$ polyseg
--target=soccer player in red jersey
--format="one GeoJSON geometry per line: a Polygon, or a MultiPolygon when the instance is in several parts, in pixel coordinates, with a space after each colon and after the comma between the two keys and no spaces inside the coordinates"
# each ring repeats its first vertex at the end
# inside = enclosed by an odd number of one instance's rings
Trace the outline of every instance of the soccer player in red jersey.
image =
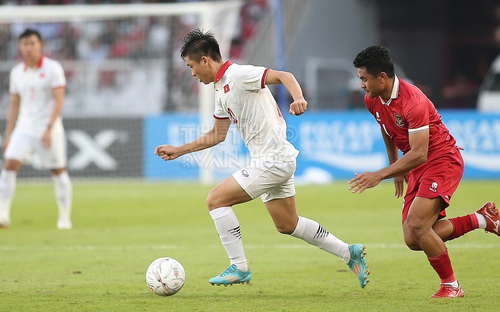
{"type": "Polygon", "coordinates": [[[494,203],[488,202],[476,212],[465,216],[448,219],[444,219],[449,202],[459,184],[463,174],[464,164],[459,148],[443,122],[440,115],[433,104],[421,90],[395,75],[393,63],[388,49],[381,46],[371,46],[359,52],[353,63],[358,70],[358,75],[361,81],[361,88],[366,92],[364,104],[379,124],[389,158],[390,165],[375,172],[365,172],[358,174],[348,182],[353,193],[362,193],[365,189],[375,187],[384,179],[393,178],[395,185],[395,197],[403,196],[404,187],[403,182],[407,180],[408,186],[404,197],[402,216],[404,239],[410,250],[423,250],[433,268],[441,279],[441,288],[431,297],[436,298],[464,297],[464,293],[455,276],[445,243],[475,229],[481,228],[500,236],[499,230],[500,218],[494,203]],[[399,158],[398,149],[402,151],[403,156],[399,158]]]}

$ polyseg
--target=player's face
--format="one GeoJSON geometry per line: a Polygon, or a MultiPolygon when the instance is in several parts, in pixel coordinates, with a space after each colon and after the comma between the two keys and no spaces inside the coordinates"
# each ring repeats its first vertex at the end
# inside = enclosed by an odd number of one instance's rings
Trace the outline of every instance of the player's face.
{"type": "Polygon", "coordinates": [[[198,62],[194,60],[189,58],[189,56],[186,56],[185,59],[186,65],[191,68],[191,72],[192,76],[196,78],[201,82],[205,84],[209,84],[213,82],[214,78],[211,74],[208,64],[208,60],[206,56],[201,57],[200,61],[198,62]]]}
{"type": "Polygon", "coordinates": [[[362,68],[358,68],[358,77],[360,78],[361,82],[361,88],[367,93],[370,98],[373,98],[378,96],[382,93],[384,89],[382,77],[380,75],[376,76],[371,75],[367,72],[365,67],[360,67],[362,68]]]}
{"type": "Polygon", "coordinates": [[[24,60],[28,63],[34,63],[38,62],[39,58],[41,57],[42,45],[41,41],[40,41],[36,35],[32,35],[21,39],[20,42],[19,46],[21,54],[24,60]]]}

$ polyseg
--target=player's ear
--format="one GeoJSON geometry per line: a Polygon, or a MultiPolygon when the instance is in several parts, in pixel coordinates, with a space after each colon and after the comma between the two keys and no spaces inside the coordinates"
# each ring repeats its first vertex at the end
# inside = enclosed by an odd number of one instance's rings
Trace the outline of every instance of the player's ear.
{"type": "Polygon", "coordinates": [[[380,82],[383,83],[385,83],[388,77],[386,73],[384,72],[380,72],[382,73],[379,73],[378,77],[380,82]]]}
{"type": "Polygon", "coordinates": [[[200,59],[200,64],[206,65],[208,64],[208,60],[209,60],[207,56],[202,56],[200,59]]]}

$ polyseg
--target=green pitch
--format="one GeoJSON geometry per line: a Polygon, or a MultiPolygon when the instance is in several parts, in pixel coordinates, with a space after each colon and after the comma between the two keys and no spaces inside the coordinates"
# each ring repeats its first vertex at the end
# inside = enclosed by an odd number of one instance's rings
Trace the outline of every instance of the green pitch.
{"type": "MultiPolygon", "coordinates": [[[[385,182],[361,195],[351,194],[345,181],[329,185],[297,187],[298,214],[317,220],[328,230],[348,243],[364,243],[367,248],[367,258],[371,271],[371,281],[365,290],[359,287],[356,277],[341,260],[297,239],[279,234],[259,199],[236,207],[235,211],[241,223],[243,239],[253,276],[250,285],[237,285],[225,288],[209,285],[208,279],[224,270],[229,264],[205,205],[205,199],[210,187],[188,184],[126,182],[74,183],[73,230],[61,231],[56,229],[57,214],[52,184],[48,183],[28,183],[20,181],[12,209],[12,225],[10,229],[0,231],[0,311],[302,311],[493,311],[499,309],[498,282],[500,275],[500,238],[479,229],[447,244],[456,274],[467,296],[459,299],[428,299],[439,288],[439,280],[429,265],[423,253],[409,251],[403,243],[400,221],[401,200],[393,197],[392,182],[385,182]],[[150,292],[145,282],[145,271],[152,260],[164,256],[173,257],[182,263],[187,273],[187,282],[179,293],[171,297],[160,297],[150,292]]],[[[462,183],[453,199],[449,217],[474,212],[486,201],[500,202],[500,181],[468,182],[462,183]]]]}

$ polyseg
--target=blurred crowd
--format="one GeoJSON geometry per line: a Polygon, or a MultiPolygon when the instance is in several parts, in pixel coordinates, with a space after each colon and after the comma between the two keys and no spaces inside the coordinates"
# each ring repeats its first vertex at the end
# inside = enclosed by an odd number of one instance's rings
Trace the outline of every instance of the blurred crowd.
{"type": "Polygon", "coordinates": [[[64,5],[87,4],[126,4],[149,3],[169,3],[192,2],[200,2],[203,0],[131,0],[133,1],[127,0],[0,0],[0,4],[5,5],[64,5]]]}
{"type": "MultiPolygon", "coordinates": [[[[196,105],[195,99],[179,98],[194,94],[192,88],[196,88],[179,55],[183,36],[198,25],[197,17],[189,15],[165,16],[133,17],[103,20],[82,20],[66,22],[50,22],[34,24],[24,23],[0,24],[0,40],[4,45],[0,52],[0,90],[8,90],[9,70],[17,62],[21,60],[18,50],[18,36],[28,27],[36,28],[41,34],[44,42],[44,55],[60,61],[65,69],[68,85],[68,102],[83,103],[74,105],[86,110],[85,105],[90,106],[88,98],[82,99],[85,94],[99,94],[98,99],[92,99],[93,103],[103,98],[102,93],[116,94],[121,90],[135,88],[144,90],[144,83],[148,86],[148,82],[137,82],[141,75],[140,71],[149,68],[150,81],[155,72],[161,81],[157,83],[158,95],[168,86],[167,77],[176,82],[167,93],[169,97],[176,97],[174,102],[171,98],[163,99],[163,110],[177,110],[174,103],[191,102],[196,105]],[[136,68],[139,62],[141,69],[136,68]],[[130,86],[132,80],[136,82],[130,86]]],[[[229,54],[222,57],[238,62],[244,58],[244,47],[255,35],[268,5],[267,0],[246,0],[241,8],[238,21],[230,42],[229,54]]],[[[186,0],[170,1],[109,1],[24,0],[20,1],[3,1],[4,5],[109,4],[187,2],[186,0]]],[[[72,110],[71,103],[67,109],[72,110]]]]}
{"type": "MultiPolygon", "coordinates": [[[[195,24],[183,19],[177,19],[173,21],[168,17],[136,17],[125,19],[91,22],[68,22],[46,23],[37,25],[17,24],[0,24],[0,42],[8,43],[7,48],[0,51],[0,60],[8,60],[17,57],[17,36],[27,27],[36,27],[41,33],[44,40],[45,53],[55,58],[64,60],[87,59],[98,61],[108,58],[114,59],[121,58],[146,58],[157,57],[164,53],[172,29],[174,29],[174,42],[179,42],[184,33],[188,32],[195,24]]],[[[253,37],[267,7],[267,0],[246,0],[241,9],[239,22],[233,38],[229,57],[239,59],[243,58],[244,45],[253,37]]],[[[113,1],[91,0],[79,0],[75,1],[63,0],[22,0],[18,1],[3,1],[3,5],[54,5],[77,4],[113,4],[195,2],[188,0],[151,0],[135,1],[117,0],[113,1]]]]}

